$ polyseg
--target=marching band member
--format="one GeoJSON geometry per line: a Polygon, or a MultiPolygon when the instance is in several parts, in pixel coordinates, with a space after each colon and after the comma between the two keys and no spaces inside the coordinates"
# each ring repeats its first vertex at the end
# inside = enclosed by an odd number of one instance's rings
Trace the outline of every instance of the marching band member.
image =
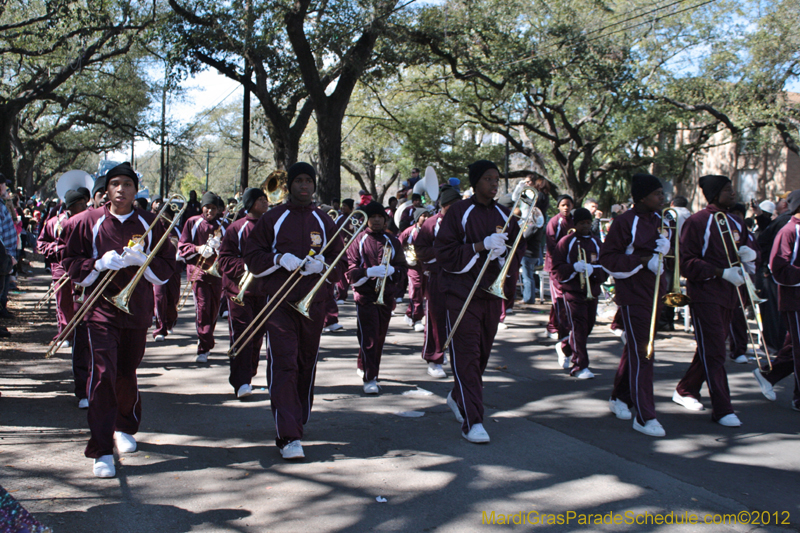
{"type": "Polygon", "coordinates": [[[599,256],[601,244],[598,237],[592,235],[593,216],[587,208],[578,208],[573,214],[575,232],[564,237],[559,241],[553,256],[553,271],[561,288],[568,311],[567,316],[569,321],[570,333],[567,341],[557,344],[560,367],[570,369],[570,375],[580,379],[590,379],[595,376],[589,369],[589,357],[587,347],[587,340],[594,326],[597,313],[598,297],[601,292],[600,285],[609,277],[596,262],[599,256]],[[588,289],[593,298],[587,298],[587,289],[582,281],[591,285],[588,289]],[[579,248],[585,255],[585,260],[579,260],[579,248]]]}
{"type": "Polygon", "coordinates": [[[788,323],[788,334],[783,347],[772,364],[772,371],[763,375],[757,367],[753,372],[763,394],[768,400],[775,401],[776,396],[772,386],[794,372],[794,391],[791,406],[796,411],[800,411],[800,252],[800,190],[795,190],[787,196],[788,211],[792,216],[790,220],[778,233],[773,244],[769,262],[773,278],[778,285],[778,307],[788,323]]]}
{"type": "Polygon", "coordinates": [[[726,358],[725,342],[733,312],[737,309],[739,302],[736,290],[745,283],[741,268],[729,266],[738,259],[754,272],[757,255],[747,244],[749,233],[746,227],[726,212],[735,204],[735,194],[730,180],[726,176],[708,175],[700,178],[699,184],[709,204],[706,208],[692,215],[685,221],[681,232],[680,247],[681,273],[687,280],[687,294],[691,301],[690,306],[697,344],[697,348],[691,364],[673,394],[672,400],[690,410],[699,411],[705,409],[700,401],[700,391],[704,380],[707,384],[712,403],[712,419],[723,426],[738,427],[741,423],[732,408],[727,376],[724,365],[726,358]],[[714,219],[718,212],[725,213],[731,236],[723,236],[714,219]],[[737,258],[731,244],[731,238],[736,241],[740,253],[737,258]],[[723,243],[722,238],[726,239],[728,254],[723,243]]]}
{"type": "Polygon", "coordinates": [[[361,208],[368,216],[368,228],[347,251],[348,269],[345,275],[354,289],[357,315],[357,337],[359,344],[358,363],[359,375],[363,372],[363,391],[367,394],[379,394],[379,388],[377,383],[382,352],[392,311],[396,305],[395,298],[401,287],[400,281],[406,274],[406,262],[401,245],[395,237],[385,232],[388,222],[388,218],[382,205],[374,201],[361,208]],[[378,279],[385,283],[383,304],[377,304],[379,294],[377,288],[378,279]],[[387,259],[383,256],[388,250],[391,255],[388,265],[383,264],[387,259]]]}
{"type": "Polygon", "coordinates": [[[220,307],[223,280],[204,271],[214,263],[221,240],[226,230],[219,216],[219,199],[214,193],[206,192],[201,199],[201,213],[186,220],[179,243],[179,253],[187,265],[187,283],[191,283],[196,305],[196,325],[198,340],[196,363],[207,363],[210,352],[215,347],[214,332],[220,307]]]}
{"type": "Polygon", "coordinates": [[[147,330],[151,323],[154,304],[151,283],[162,284],[173,274],[175,250],[168,242],[155,252],[151,249],[163,234],[163,227],[156,225],[143,244],[128,248],[129,241],[140,238],[156,218],[150,213],[132,209],[132,203],[138,187],[138,177],[128,163],[122,163],[107,173],[107,187],[110,204],[92,210],[77,218],[69,237],[64,255],[64,266],[74,281],[87,289],[88,295],[103,278],[107,270],[119,271],[106,293],[113,296],[132,279],[151,252],[156,254],[145,273],[137,290],[133,291],[130,302],[131,315],[126,314],[100,296],[86,316],[92,366],[89,388],[88,420],[91,436],[85,451],[85,456],[94,459],[93,473],[98,477],[113,477],[115,473],[113,450],[115,443],[120,453],[136,451],[136,441],[133,435],[137,433],[141,420],[142,404],[137,385],[136,371],[144,354],[147,330]]]}
{"type": "Polygon", "coordinates": [[[106,176],[100,176],[95,180],[92,192],[92,200],[89,209],[95,209],[103,206],[105,202],[106,190],[106,176]]]}
{"type": "Polygon", "coordinates": [[[632,418],[629,408],[634,405],[637,412],[633,424],[633,429],[647,435],[660,437],[665,435],[665,431],[656,418],[653,390],[653,359],[646,358],[655,286],[659,282],[659,298],[666,293],[666,283],[663,277],[663,265],[659,270],[658,253],[666,254],[670,248],[670,239],[660,234],[662,222],[660,212],[664,198],[663,187],[660,179],[648,174],[636,174],[632,177],[631,192],[635,204],[633,208],[615,218],[601,247],[599,262],[607,273],[614,277],[616,291],[615,300],[619,308],[627,341],[624,345],[609,404],[610,409],[619,419],[628,420],[632,418]]]}
{"type": "Polygon", "coordinates": [[[422,208],[422,196],[417,193],[413,193],[411,197],[412,204],[402,210],[403,212],[400,219],[399,230],[402,232],[414,223],[416,210],[422,208]]]}
{"type": "Polygon", "coordinates": [[[462,426],[462,437],[474,443],[488,443],[490,438],[483,425],[482,375],[487,365],[502,309],[501,299],[481,289],[490,286],[499,274],[503,261],[512,261],[511,270],[517,270],[525,247],[523,241],[513,257],[509,257],[506,241],[513,243],[519,228],[515,219],[509,219],[510,212],[495,202],[500,175],[496,165],[492,161],[479,160],[469,166],[469,180],[474,192],[471,198],[457,202],[450,207],[442,220],[435,242],[435,255],[440,268],[439,286],[443,292],[446,321],[446,329],[448,336],[474,284],[480,283],[449,346],[451,364],[455,378],[453,390],[448,394],[447,403],[462,426]],[[488,256],[491,261],[482,278],[478,282],[477,277],[488,256]],[[498,233],[508,219],[507,233],[498,233]]]}
{"type": "MultiPolygon", "coordinates": [[[[244,305],[240,306],[230,300],[239,294],[239,283],[245,272],[243,256],[244,243],[260,218],[269,209],[266,194],[259,188],[249,188],[242,194],[246,216],[236,221],[229,226],[222,240],[219,263],[225,295],[229,302],[229,313],[228,320],[231,345],[235,342],[257,315],[264,303],[262,280],[254,280],[248,287],[244,296],[244,305]]],[[[237,398],[241,399],[252,394],[251,379],[256,376],[264,331],[262,330],[246,345],[240,348],[237,356],[231,359],[229,382],[232,385],[237,398]]]]}
{"type": "Polygon", "coordinates": [[[425,336],[422,352],[422,357],[428,364],[427,374],[435,378],[445,378],[446,374],[442,367],[445,362],[443,347],[447,335],[445,329],[445,315],[446,309],[440,294],[439,277],[440,269],[435,256],[434,242],[444,216],[451,206],[461,198],[460,192],[450,185],[441,188],[439,198],[441,209],[438,214],[427,219],[421,228],[415,242],[415,250],[417,257],[417,261],[423,265],[425,280],[423,284],[424,289],[426,322],[425,327],[425,336]]]}
{"type": "Polygon", "coordinates": [[[551,338],[557,338],[560,344],[569,334],[567,311],[559,285],[553,272],[552,257],[559,241],[574,227],[571,212],[574,206],[574,200],[569,195],[560,195],[557,200],[558,214],[549,220],[546,227],[546,256],[543,268],[550,273],[550,291],[552,303],[547,330],[551,338]]]}
{"type": "MultiPolygon", "coordinates": [[[[405,313],[406,324],[417,332],[424,332],[422,321],[425,313],[424,308],[424,292],[422,267],[417,260],[412,263],[408,263],[408,278],[407,282],[410,302],[405,313]]],[[[413,249],[421,227],[431,214],[423,206],[415,209],[413,216],[413,223],[400,233],[398,239],[406,249],[413,249]]],[[[402,297],[403,293],[399,291],[397,296],[402,297]]]]}
{"type": "MultiPolygon", "coordinates": [[[[265,288],[268,299],[284,296],[276,293],[293,272],[300,267],[303,278],[288,294],[267,322],[267,372],[272,412],[276,427],[276,442],[285,460],[304,458],[302,445],[303,427],[308,420],[313,402],[313,389],[320,339],[324,320],[326,291],[319,290],[310,309],[311,321],[300,314],[289,305],[306,297],[317,281],[324,267],[324,258],[319,254],[337,230],[331,218],[312,203],[312,197],[316,188],[316,173],[309,163],[297,162],[288,169],[287,185],[289,192],[289,201],[268,211],[259,221],[251,232],[244,250],[245,266],[257,277],[265,277],[265,288]]],[[[343,248],[343,242],[338,236],[325,251],[327,257],[336,258],[343,248]]],[[[329,275],[328,280],[336,281],[341,274],[341,265],[336,265],[336,271],[329,275]]]]}
{"type": "MultiPolygon", "coordinates": [[[[162,285],[154,285],[155,315],[155,328],[153,332],[153,337],[156,342],[163,342],[172,332],[177,322],[178,316],[178,308],[181,291],[181,281],[183,260],[181,256],[177,254],[175,271],[168,281],[162,285]]],[[[176,249],[182,234],[177,224],[172,230],[170,240],[176,249]]],[[[165,228],[169,226],[169,222],[176,214],[170,209],[166,209],[165,214],[168,220],[163,220],[165,228]]],[[[151,204],[151,211],[156,215],[163,206],[163,199],[157,209],[155,198],[151,204]]]]}
{"type": "MultiPolygon", "coordinates": [[[[731,317],[731,321],[728,329],[726,342],[730,338],[730,359],[739,364],[747,364],[750,362],[747,356],[748,348],[748,327],[745,312],[737,298],[737,306],[734,310],[731,317]]],[[[732,216],[736,217],[740,224],[744,225],[746,211],[746,207],[742,204],[737,203],[728,211],[732,216]]],[[[748,242],[747,246],[756,251],[757,257],[756,262],[757,269],[760,264],[760,257],[759,248],[752,233],[748,233],[748,242]]],[[[742,302],[746,305],[750,302],[747,292],[744,287],[739,287],[738,290],[742,298],[742,302]]]]}

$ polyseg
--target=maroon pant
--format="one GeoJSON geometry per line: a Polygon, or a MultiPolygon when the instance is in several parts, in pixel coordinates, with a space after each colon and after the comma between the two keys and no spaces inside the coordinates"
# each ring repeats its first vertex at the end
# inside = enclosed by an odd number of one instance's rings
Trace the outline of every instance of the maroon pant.
{"type": "Polygon", "coordinates": [[[307,319],[284,301],[267,322],[267,376],[269,387],[272,413],[276,428],[276,444],[281,448],[292,441],[302,439],[304,424],[308,421],[313,403],[314,382],[322,327],[324,319],[324,302],[315,302],[310,308],[311,320],[307,319]]]}
{"type": "Polygon", "coordinates": [[[350,286],[348,282],[346,281],[343,275],[340,280],[335,283],[334,285],[336,300],[346,301],[348,298],[348,291],[350,286]]]}
{"type": "Polygon", "coordinates": [[[381,356],[388,329],[394,302],[390,304],[381,306],[373,303],[363,304],[356,303],[357,319],[357,337],[359,344],[358,362],[357,366],[364,371],[363,379],[365,383],[378,378],[381,356]]]}
{"type": "Polygon", "coordinates": [[[620,363],[615,376],[611,399],[618,399],[635,408],[637,412],[637,421],[643,425],[648,420],[656,418],[653,389],[653,366],[654,358],[647,359],[647,346],[649,339],[650,320],[652,309],[651,305],[637,306],[619,306],[619,313],[627,338],[627,342],[624,346],[620,363]]]}
{"type": "Polygon", "coordinates": [[[119,329],[108,324],[96,323],[88,323],[88,339],[92,361],[92,371],[89,384],[89,406],[87,418],[91,436],[84,453],[86,457],[95,458],[113,454],[114,444],[113,431],[120,431],[130,434],[136,434],[140,424],[142,404],[138,389],[136,371],[143,357],[147,333],[147,329],[119,329]]]}
{"type": "Polygon", "coordinates": [[[442,294],[439,290],[438,277],[438,273],[427,275],[424,285],[426,321],[425,328],[425,336],[422,353],[423,359],[431,363],[442,364],[444,359],[444,353],[442,348],[447,336],[445,325],[446,308],[442,294]]]}
{"type": "Polygon", "coordinates": [[[691,396],[699,401],[701,399],[700,390],[704,381],[707,383],[712,404],[712,419],[716,421],[725,416],[734,412],[732,407],[726,371],[724,366],[726,357],[725,342],[730,325],[733,310],[711,303],[691,303],[690,307],[697,345],[696,352],[688,369],[676,388],[677,392],[682,396],[691,396]]]}
{"type": "Polygon", "coordinates": [[[425,314],[424,301],[425,294],[423,285],[425,278],[418,270],[408,269],[408,282],[410,302],[405,314],[415,322],[422,320],[425,314]]]}
{"type": "Polygon", "coordinates": [[[215,347],[214,333],[219,311],[221,299],[221,281],[216,281],[210,282],[202,280],[198,280],[194,285],[193,289],[196,305],[196,327],[199,341],[197,351],[198,354],[210,352],[215,347]]]}
{"type": "Polygon", "coordinates": [[[334,284],[326,283],[325,288],[328,293],[328,298],[325,302],[325,317],[323,327],[327,327],[338,323],[338,306],[335,297],[335,289],[334,284]]]}
{"type": "Polygon", "coordinates": [[[88,384],[91,371],[91,353],[89,347],[86,322],[82,322],[74,329],[72,341],[72,362],[74,385],[74,393],[78,399],[83,399],[88,397],[88,384]]]}
{"type": "MultiPolygon", "coordinates": [[[[266,329],[264,325],[260,330],[248,343],[239,347],[237,355],[230,359],[230,371],[229,382],[233,387],[236,393],[243,384],[250,384],[252,379],[257,373],[262,344],[266,329]]],[[[232,346],[250,324],[263,306],[264,298],[246,295],[244,299],[244,305],[240,306],[231,302],[227,297],[229,313],[228,320],[230,340],[232,346]]],[[[252,332],[247,332],[248,337],[252,332]]]]}
{"type": "MultiPolygon", "coordinates": [[[[483,422],[484,411],[482,393],[482,375],[487,365],[497,329],[502,308],[501,299],[479,299],[473,298],[469,305],[449,347],[450,359],[455,379],[452,395],[464,417],[462,429],[466,434],[474,424],[483,422]]],[[[446,314],[446,332],[448,336],[453,325],[465,303],[464,299],[448,294],[445,298],[446,314]]]]}
{"type": "MultiPolygon", "coordinates": [[[[73,287],[71,282],[67,282],[55,293],[57,322],[59,335],[64,330],[66,326],[71,320],[75,313],[75,310],[73,298],[73,287]]],[[[54,285],[57,280],[53,280],[54,285]]]]}
{"type": "Polygon", "coordinates": [[[571,365],[570,374],[572,375],[589,366],[589,359],[587,347],[587,340],[594,327],[597,313],[597,299],[587,300],[584,294],[580,293],[564,292],[564,298],[568,309],[567,318],[570,328],[568,341],[571,353],[571,365]]]}
{"type": "Polygon", "coordinates": [[[734,359],[746,353],[748,344],[748,325],[743,311],[740,306],[733,310],[727,336],[731,343],[731,358],[734,359]]]}
{"type": "Polygon", "coordinates": [[[773,370],[763,376],[773,385],[794,372],[794,388],[793,401],[796,405],[800,400],[800,312],[796,311],[782,312],[788,324],[788,330],[786,340],[783,347],[778,353],[776,358],[773,362],[773,370]]]}
{"type": "Polygon", "coordinates": [[[155,329],[153,332],[153,337],[160,335],[166,336],[169,330],[173,329],[177,321],[178,315],[177,307],[181,289],[181,271],[177,270],[169,280],[165,284],[158,286],[154,284],[155,314],[155,329]]]}
{"type": "Polygon", "coordinates": [[[624,330],[624,326],[621,314],[620,308],[618,308],[614,316],[610,325],[610,329],[615,330],[624,330]]]}

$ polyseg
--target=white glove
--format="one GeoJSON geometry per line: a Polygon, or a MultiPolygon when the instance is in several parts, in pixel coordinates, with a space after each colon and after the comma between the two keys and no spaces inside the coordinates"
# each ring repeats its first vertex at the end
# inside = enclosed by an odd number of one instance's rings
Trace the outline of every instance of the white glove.
{"type": "Polygon", "coordinates": [[[588,265],[583,261],[579,261],[573,264],[573,269],[578,273],[582,273],[586,271],[588,265]]]}
{"type": "Polygon", "coordinates": [[[586,272],[587,276],[591,276],[593,273],[594,268],[593,265],[589,264],[586,264],[586,272]]]}
{"type": "Polygon", "coordinates": [[[663,261],[659,262],[659,256],[654,254],[649,261],[647,265],[648,269],[658,276],[662,274],[664,270],[664,266],[663,261]]]}
{"type": "Polygon", "coordinates": [[[292,272],[302,265],[302,260],[290,253],[282,254],[279,262],[280,266],[289,271],[292,272]]]}
{"type": "Polygon", "coordinates": [[[656,240],[656,245],[655,252],[663,255],[667,255],[670,249],[670,241],[666,238],[662,236],[656,240]]]}
{"type": "Polygon", "coordinates": [[[387,276],[392,276],[395,272],[396,271],[394,267],[392,265],[388,265],[387,270],[387,276]]]}
{"type": "Polygon", "coordinates": [[[736,287],[738,287],[744,284],[745,281],[740,268],[726,268],[723,273],[722,278],[732,284],[736,287]]]}
{"type": "Polygon", "coordinates": [[[196,248],[197,253],[201,255],[202,257],[207,259],[213,256],[214,252],[212,248],[206,245],[201,245],[196,248]]]}
{"type": "Polygon", "coordinates": [[[214,250],[218,250],[221,244],[221,240],[217,237],[213,236],[208,239],[206,245],[214,250]]]}
{"type": "Polygon", "coordinates": [[[743,246],[738,249],[738,253],[740,260],[744,263],[749,263],[755,261],[757,258],[757,254],[754,250],[747,246],[743,246]]]}
{"type": "Polygon", "coordinates": [[[508,237],[507,233],[496,233],[486,237],[483,241],[484,246],[489,252],[490,258],[493,260],[503,255],[506,250],[506,241],[508,237]]]}
{"type": "Polygon", "coordinates": [[[314,274],[318,274],[323,271],[324,267],[323,261],[316,257],[307,256],[306,260],[305,265],[302,271],[301,270],[301,275],[306,276],[314,274]]]}
{"type": "Polygon", "coordinates": [[[367,270],[367,278],[382,278],[386,276],[386,268],[382,265],[376,265],[378,266],[369,267],[367,270]]]}
{"type": "Polygon", "coordinates": [[[140,242],[132,247],[125,247],[123,255],[121,257],[126,267],[133,266],[140,266],[144,264],[147,259],[147,255],[143,253],[143,248],[140,242]]]}
{"type": "Polygon", "coordinates": [[[126,266],[124,261],[120,255],[116,251],[112,250],[107,252],[99,259],[95,261],[94,269],[100,272],[107,270],[120,270],[126,266]]]}
{"type": "Polygon", "coordinates": [[[747,273],[752,275],[755,274],[756,270],[756,266],[754,262],[746,262],[742,264],[747,273]]]}

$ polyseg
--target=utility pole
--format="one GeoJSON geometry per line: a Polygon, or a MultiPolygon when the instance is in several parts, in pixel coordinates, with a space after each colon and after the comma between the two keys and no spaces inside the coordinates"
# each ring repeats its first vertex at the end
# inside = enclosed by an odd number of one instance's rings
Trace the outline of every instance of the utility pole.
{"type": "Polygon", "coordinates": [[[508,137],[510,134],[509,122],[510,120],[510,114],[507,123],[506,135],[505,142],[505,162],[504,166],[505,182],[505,193],[507,194],[509,191],[509,141],[508,137]]]}
{"type": "Polygon", "coordinates": [[[207,158],[205,172],[205,191],[206,193],[209,189],[209,180],[210,158],[210,149],[211,148],[207,149],[207,158]]]}
{"type": "MultiPolygon", "coordinates": [[[[239,187],[242,193],[249,186],[249,156],[250,134],[250,119],[251,113],[249,84],[251,75],[251,67],[245,58],[244,89],[243,104],[242,127],[241,170],[239,187]]],[[[248,49],[252,31],[253,24],[252,9],[252,0],[247,0],[245,14],[246,18],[245,25],[246,29],[245,42],[245,49],[248,49]]]]}
{"type": "Polygon", "coordinates": [[[134,135],[131,140],[131,158],[130,162],[132,167],[134,168],[136,167],[135,162],[135,135],[134,135]]]}
{"type": "Polygon", "coordinates": [[[165,61],[165,76],[162,88],[161,126],[160,145],[160,168],[161,174],[159,192],[162,198],[165,196],[165,192],[167,180],[167,173],[165,157],[166,118],[166,111],[167,89],[169,70],[169,65],[165,61]]]}

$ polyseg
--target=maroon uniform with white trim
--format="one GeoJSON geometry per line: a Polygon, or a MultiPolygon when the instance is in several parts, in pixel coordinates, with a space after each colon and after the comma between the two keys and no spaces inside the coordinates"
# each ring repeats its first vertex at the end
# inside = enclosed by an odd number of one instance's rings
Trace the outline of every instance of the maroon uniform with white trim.
{"type": "MultiPolygon", "coordinates": [[[[40,234],[37,243],[37,252],[44,256],[45,260],[50,262],[53,284],[57,282],[66,272],[61,263],[61,253],[63,249],[63,243],[60,247],[57,240],[63,230],[63,226],[70,217],[67,211],[47,220],[40,234]]],[[[66,283],[55,293],[58,333],[60,334],[74,315],[72,291],[71,283],[66,283]]]]}
{"type": "Polygon", "coordinates": [[[568,310],[564,301],[561,289],[554,273],[552,263],[557,244],[574,226],[571,215],[564,215],[559,213],[548,221],[545,229],[546,243],[546,255],[543,268],[550,274],[549,278],[550,290],[552,302],[549,320],[546,328],[549,333],[558,333],[560,341],[565,339],[569,334],[568,310]]]}
{"type": "MultiPolygon", "coordinates": [[[[177,322],[178,316],[177,308],[179,301],[181,289],[182,273],[182,259],[179,255],[176,259],[176,266],[175,271],[168,281],[168,282],[162,285],[154,285],[155,311],[155,327],[152,335],[154,338],[158,335],[167,336],[169,330],[172,330],[177,322]]],[[[172,235],[170,239],[176,248],[180,238],[181,232],[176,225],[172,230],[172,235]]],[[[170,224],[165,223],[165,229],[170,224]]]]}
{"type": "MultiPolygon", "coordinates": [[[[408,272],[408,289],[410,302],[405,314],[409,318],[414,322],[421,321],[425,314],[424,307],[424,279],[422,274],[423,268],[419,261],[413,266],[407,266],[408,272]]],[[[398,238],[403,247],[414,245],[419,233],[419,228],[415,223],[411,223],[413,224],[401,232],[398,238]]],[[[396,295],[399,297],[403,297],[403,293],[396,295]]]]}
{"type": "Polygon", "coordinates": [[[443,216],[441,212],[426,220],[420,230],[415,242],[415,249],[418,263],[422,265],[425,277],[424,288],[426,320],[422,353],[422,358],[430,363],[443,364],[444,360],[443,345],[446,339],[447,334],[445,330],[445,316],[446,310],[439,287],[439,281],[440,269],[435,256],[434,242],[439,230],[443,216]]]}

